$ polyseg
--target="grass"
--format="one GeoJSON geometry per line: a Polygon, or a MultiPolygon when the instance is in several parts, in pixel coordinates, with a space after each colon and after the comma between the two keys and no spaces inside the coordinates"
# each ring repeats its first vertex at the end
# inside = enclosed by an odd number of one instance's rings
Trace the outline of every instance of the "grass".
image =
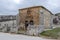
{"type": "Polygon", "coordinates": [[[42,31],[44,32],[40,33],[41,35],[53,38],[58,38],[60,35],[57,33],[60,33],[60,28],[56,28],[52,30],[42,31]]]}

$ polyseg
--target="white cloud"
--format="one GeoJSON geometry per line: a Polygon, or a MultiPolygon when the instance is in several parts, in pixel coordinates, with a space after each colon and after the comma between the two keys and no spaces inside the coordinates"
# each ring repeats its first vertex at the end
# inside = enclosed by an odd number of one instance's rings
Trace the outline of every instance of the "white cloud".
{"type": "Polygon", "coordinates": [[[54,14],[59,12],[60,10],[60,0],[46,0],[46,3],[44,4],[43,5],[53,13],[54,13],[54,14]]]}
{"type": "Polygon", "coordinates": [[[6,13],[11,14],[14,13],[12,14],[17,14],[18,8],[18,6],[22,4],[24,0],[0,0],[0,15],[2,13],[3,14],[8,14],[6,13]]]}
{"type": "Polygon", "coordinates": [[[47,3],[52,6],[55,7],[59,7],[59,5],[60,1],[58,0],[47,0],[47,3]]]}
{"type": "Polygon", "coordinates": [[[48,9],[54,13],[60,12],[60,0],[0,0],[0,13],[3,13],[3,14],[5,13],[5,14],[8,13],[8,14],[16,13],[16,15],[19,8],[25,8],[25,7],[36,6],[36,5],[39,5],[40,6],[42,5],[42,6],[45,6],[48,9]],[[4,13],[3,12],[4,12],[4,13]]]}
{"type": "Polygon", "coordinates": [[[13,0],[13,2],[15,2],[17,4],[23,4],[21,3],[25,0],[13,0]]]}

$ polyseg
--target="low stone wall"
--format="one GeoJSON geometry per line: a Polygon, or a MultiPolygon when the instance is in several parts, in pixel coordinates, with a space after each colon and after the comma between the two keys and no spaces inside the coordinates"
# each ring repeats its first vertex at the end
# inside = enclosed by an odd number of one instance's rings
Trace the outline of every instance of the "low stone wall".
{"type": "Polygon", "coordinates": [[[38,35],[40,33],[44,31],[44,26],[42,25],[29,25],[27,29],[27,34],[30,35],[38,35]]]}
{"type": "Polygon", "coordinates": [[[12,20],[10,21],[6,21],[0,22],[0,32],[12,32],[17,33],[18,27],[17,29],[16,20],[12,20]]]}

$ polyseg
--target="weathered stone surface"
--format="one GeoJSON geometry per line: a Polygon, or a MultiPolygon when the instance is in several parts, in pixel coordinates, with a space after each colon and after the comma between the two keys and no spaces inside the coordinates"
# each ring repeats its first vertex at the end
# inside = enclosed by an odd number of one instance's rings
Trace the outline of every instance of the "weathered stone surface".
{"type": "Polygon", "coordinates": [[[19,23],[18,24],[21,30],[21,27],[23,28],[26,33],[27,31],[27,34],[36,35],[37,35],[37,34],[42,32],[44,28],[51,28],[51,23],[49,22],[52,22],[51,17],[52,13],[48,10],[42,6],[35,6],[37,7],[32,7],[21,9],[19,9],[19,17],[18,15],[19,19],[18,17],[19,23]],[[23,25],[25,26],[21,26],[22,25],[23,25]]]}
{"type": "Polygon", "coordinates": [[[28,26],[27,30],[28,28],[27,33],[29,35],[37,35],[42,32],[44,31],[44,26],[42,25],[32,25],[28,26]]]}

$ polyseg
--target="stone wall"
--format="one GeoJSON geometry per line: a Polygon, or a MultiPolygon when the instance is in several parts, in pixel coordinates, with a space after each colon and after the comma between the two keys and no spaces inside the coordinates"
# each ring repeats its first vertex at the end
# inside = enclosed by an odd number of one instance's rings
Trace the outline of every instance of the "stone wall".
{"type": "MultiPolygon", "coordinates": [[[[51,24],[52,20],[51,21],[52,14],[48,11],[42,8],[39,8],[42,10],[43,16],[41,17],[45,17],[42,19],[44,20],[44,24],[45,28],[51,28],[51,24]]],[[[40,13],[41,15],[41,12],[40,13]]]]}
{"type": "Polygon", "coordinates": [[[44,25],[29,25],[27,29],[27,34],[30,35],[37,35],[44,31],[44,25]]]}
{"type": "Polygon", "coordinates": [[[0,32],[12,32],[17,33],[18,31],[17,32],[18,28],[17,30],[16,20],[10,20],[12,21],[8,21],[0,22],[0,32]]]}
{"type": "Polygon", "coordinates": [[[20,22],[20,24],[24,24],[25,20],[29,20],[27,21],[32,20],[33,20],[35,25],[38,25],[39,23],[39,8],[38,7],[34,8],[31,8],[29,9],[31,12],[30,11],[31,17],[34,17],[30,19],[26,18],[28,15],[27,16],[28,12],[27,14],[28,9],[19,10],[20,22]]]}

